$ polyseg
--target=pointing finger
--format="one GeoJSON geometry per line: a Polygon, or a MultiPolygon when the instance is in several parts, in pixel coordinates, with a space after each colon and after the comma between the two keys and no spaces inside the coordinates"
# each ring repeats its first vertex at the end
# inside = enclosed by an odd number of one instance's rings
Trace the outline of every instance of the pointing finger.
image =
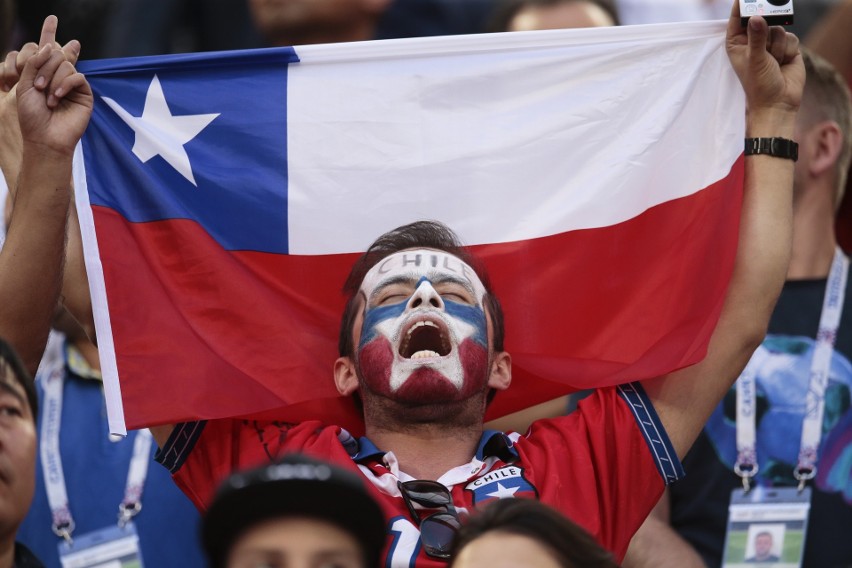
{"type": "Polygon", "coordinates": [[[56,16],[50,14],[44,21],[39,42],[39,46],[40,48],[48,45],[52,47],[55,43],[58,20],[56,16]]]}

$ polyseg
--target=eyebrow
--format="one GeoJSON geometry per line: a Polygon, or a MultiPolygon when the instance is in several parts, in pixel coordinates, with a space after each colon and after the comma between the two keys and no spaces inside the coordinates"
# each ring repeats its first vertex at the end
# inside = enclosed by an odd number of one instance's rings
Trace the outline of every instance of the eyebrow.
{"type": "MultiPolygon", "coordinates": [[[[434,285],[449,283],[454,283],[463,287],[471,296],[476,297],[476,293],[473,287],[467,279],[457,276],[441,273],[430,272],[424,276],[434,285]]],[[[367,301],[371,302],[387,287],[398,284],[409,284],[416,281],[414,277],[399,275],[391,278],[379,284],[376,288],[370,295],[367,301]]]]}
{"type": "Polygon", "coordinates": [[[20,402],[28,407],[29,406],[27,400],[17,387],[16,388],[6,380],[2,380],[0,383],[0,395],[4,394],[9,394],[15,397],[20,402]]]}

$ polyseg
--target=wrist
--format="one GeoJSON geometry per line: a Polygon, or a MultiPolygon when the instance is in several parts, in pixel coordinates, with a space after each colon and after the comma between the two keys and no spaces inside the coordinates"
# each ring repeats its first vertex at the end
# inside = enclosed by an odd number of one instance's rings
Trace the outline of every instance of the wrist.
{"type": "Polygon", "coordinates": [[[792,139],[794,135],[797,112],[797,110],[777,108],[759,108],[761,109],[749,110],[746,114],[746,137],[754,138],[761,137],[780,137],[792,139]]]}
{"type": "Polygon", "coordinates": [[[798,157],[798,144],[790,139],[779,137],[760,137],[756,138],[746,138],[745,141],[744,155],[748,156],[762,154],[774,157],[797,161],[798,157]]]}

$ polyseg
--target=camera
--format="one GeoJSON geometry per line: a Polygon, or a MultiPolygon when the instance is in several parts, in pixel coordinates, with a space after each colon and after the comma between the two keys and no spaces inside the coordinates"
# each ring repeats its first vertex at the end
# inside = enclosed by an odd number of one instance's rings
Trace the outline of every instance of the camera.
{"type": "Polygon", "coordinates": [[[741,25],[745,26],[750,16],[761,16],[766,20],[769,25],[791,25],[793,22],[793,0],[739,0],[741,19],[741,25]]]}

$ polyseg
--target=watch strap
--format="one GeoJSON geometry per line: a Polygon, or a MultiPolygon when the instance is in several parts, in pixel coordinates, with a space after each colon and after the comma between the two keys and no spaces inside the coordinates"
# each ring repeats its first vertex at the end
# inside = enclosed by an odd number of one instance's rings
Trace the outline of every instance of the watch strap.
{"type": "Polygon", "coordinates": [[[798,159],[798,144],[792,140],[776,137],[770,138],[745,138],[745,155],[765,154],[776,157],[788,159],[795,161],[798,159]]]}

